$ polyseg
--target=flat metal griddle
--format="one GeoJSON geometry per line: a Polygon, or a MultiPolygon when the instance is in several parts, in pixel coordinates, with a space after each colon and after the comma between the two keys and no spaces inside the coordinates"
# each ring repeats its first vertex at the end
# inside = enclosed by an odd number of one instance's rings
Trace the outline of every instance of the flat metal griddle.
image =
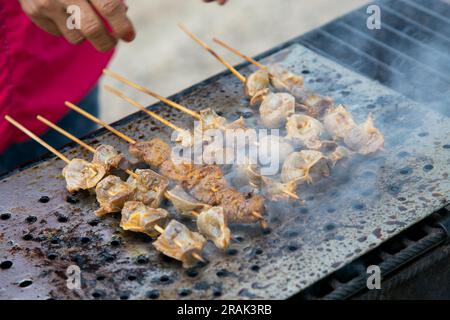
{"type": "MultiPolygon", "coordinates": [[[[119,230],[119,214],[97,221],[93,212],[96,208],[95,197],[82,193],[68,199],[64,181],[60,175],[63,163],[52,158],[10,175],[0,182],[0,213],[11,213],[10,219],[0,221],[0,261],[13,261],[12,268],[0,271],[0,298],[54,298],[59,299],[122,298],[199,299],[228,298],[232,299],[287,298],[348,263],[445,205],[449,202],[450,126],[449,119],[409,100],[395,92],[348,70],[299,45],[294,45],[265,59],[280,62],[295,72],[305,74],[307,87],[334,98],[336,102],[346,104],[358,122],[364,121],[370,111],[374,113],[376,125],[386,136],[386,151],[370,157],[358,157],[338,164],[331,177],[300,190],[306,205],[279,203],[267,204],[272,232],[265,234],[257,227],[232,227],[234,238],[229,251],[221,252],[208,243],[206,254],[210,261],[207,265],[185,270],[176,262],[166,258],[154,250],[148,237],[119,230]],[[67,290],[65,276],[66,268],[73,263],[81,267],[83,282],[82,290],[67,290]],[[38,202],[42,196],[50,197],[47,203],[38,202]]],[[[237,118],[247,103],[243,98],[241,83],[230,74],[221,74],[176,96],[179,102],[194,109],[213,108],[231,119],[237,118]]],[[[116,128],[136,139],[147,139],[157,136],[170,137],[170,132],[139,112],[120,121],[116,128]]],[[[110,143],[126,153],[127,146],[119,139],[101,129],[86,140],[89,144],[110,143]]],[[[190,126],[193,119],[158,103],[152,107],[182,127],[190,126]]],[[[91,158],[78,147],[67,147],[64,153],[69,157],[91,158]]],[[[240,70],[247,75],[252,69],[246,66],[240,70]]]]}

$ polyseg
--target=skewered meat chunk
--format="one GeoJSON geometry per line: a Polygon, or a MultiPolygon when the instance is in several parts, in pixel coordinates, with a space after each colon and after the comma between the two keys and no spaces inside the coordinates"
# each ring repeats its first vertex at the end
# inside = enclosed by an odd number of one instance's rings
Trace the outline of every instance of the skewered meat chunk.
{"type": "Polygon", "coordinates": [[[297,184],[294,180],[286,183],[279,182],[275,180],[263,176],[262,179],[265,193],[267,197],[273,201],[284,200],[288,199],[290,196],[283,191],[287,191],[295,195],[296,191],[297,184]]]}
{"type": "Polygon", "coordinates": [[[346,148],[342,146],[338,146],[328,157],[331,163],[331,166],[335,166],[337,162],[341,160],[350,156],[351,155],[351,151],[346,148]]]}
{"type": "Polygon", "coordinates": [[[225,129],[246,129],[246,125],[245,120],[242,116],[236,120],[232,122],[227,124],[225,127],[225,129]]]}
{"type": "Polygon", "coordinates": [[[156,209],[145,205],[141,202],[137,201],[129,201],[124,204],[122,211],[122,216],[120,226],[125,230],[142,233],[144,233],[153,238],[157,237],[159,233],[155,229],[155,225],[164,227],[168,219],[169,215],[167,211],[163,209],[156,209]]]}
{"type": "Polygon", "coordinates": [[[95,187],[103,178],[106,174],[106,169],[104,165],[93,163],[80,159],[75,158],[70,161],[62,171],[62,174],[65,178],[67,185],[67,190],[72,193],[81,190],[87,190],[95,187]]]}
{"type": "Polygon", "coordinates": [[[190,190],[191,194],[199,201],[206,204],[211,205],[219,205],[221,202],[221,191],[225,188],[227,188],[227,183],[225,179],[214,174],[209,174],[200,179],[198,183],[193,184],[190,190]]]}
{"type": "Polygon", "coordinates": [[[288,93],[269,93],[263,100],[261,104],[259,109],[261,121],[264,126],[268,128],[279,128],[286,122],[286,118],[294,114],[295,112],[295,98],[288,93]]]}
{"type": "Polygon", "coordinates": [[[304,150],[292,153],[286,160],[283,165],[281,176],[282,181],[286,183],[293,181],[300,183],[312,183],[313,179],[312,176],[329,176],[330,170],[328,162],[325,156],[321,152],[313,150],[304,150]]]}
{"type": "Polygon", "coordinates": [[[97,184],[96,190],[97,200],[100,204],[100,208],[95,212],[97,216],[101,217],[109,213],[120,212],[125,202],[132,200],[135,192],[135,187],[123,181],[119,177],[112,175],[110,175],[97,184]]]}
{"type": "Polygon", "coordinates": [[[198,233],[190,231],[186,226],[175,220],[171,220],[163,232],[153,244],[156,249],[166,255],[182,262],[184,267],[187,268],[194,266],[198,261],[193,257],[193,253],[199,254],[203,249],[206,243],[206,239],[198,233]]]}
{"type": "Polygon", "coordinates": [[[258,70],[247,77],[244,86],[244,90],[246,95],[250,98],[251,98],[256,95],[259,91],[269,88],[270,84],[270,80],[269,75],[266,71],[258,70]]]}
{"type": "Polygon", "coordinates": [[[213,109],[209,108],[200,111],[200,115],[202,119],[202,130],[205,131],[209,129],[219,129],[224,127],[227,123],[227,119],[218,115],[213,109]]]}
{"type": "Polygon", "coordinates": [[[258,218],[253,215],[252,216],[252,212],[256,212],[262,215],[265,211],[264,204],[264,200],[261,196],[257,195],[253,195],[247,198],[241,193],[236,190],[231,188],[227,188],[219,192],[221,199],[220,204],[224,209],[225,215],[230,223],[254,223],[258,221],[258,218]]]}
{"type": "Polygon", "coordinates": [[[235,152],[234,148],[221,146],[214,143],[209,144],[203,147],[203,152],[200,156],[203,163],[210,165],[217,164],[232,163],[235,158],[235,152]]]}
{"type": "Polygon", "coordinates": [[[183,186],[188,190],[189,190],[200,184],[205,178],[207,178],[219,180],[223,179],[223,173],[220,167],[213,165],[197,165],[192,167],[190,171],[185,172],[186,176],[186,180],[183,182],[183,186]]]}
{"type": "Polygon", "coordinates": [[[273,158],[274,152],[278,152],[278,159],[283,162],[287,157],[290,154],[295,150],[289,141],[283,137],[278,136],[274,135],[268,135],[260,139],[259,144],[259,148],[258,153],[262,163],[269,163],[271,158],[273,158]]]}
{"type": "Polygon", "coordinates": [[[228,229],[226,218],[222,207],[212,207],[201,212],[197,219],[197,225],[199,232],[209,240],[211,240],[218,248],[222,249],[226,249],[229,245],[231,234],[229,227],[228,229]]]}
{"type": "Polygon", "coordinates": [[[322,144],[320,140],[320,136],[323,131],[323,125],[317,120],[309,116],[300,114],[296,114],[289,117],[286,125],[287,131],[287,138],[295,141],[300,143],[310,149],[319,149],[322,144]]]}
{"type": "Polygon", "coordinates": [[[374,127],[373,117],[370,113],[366,122],[352,129],[348,133],[344,138],[344,142],[350,149],[359,153],[365,155],[376,152],[384,147],[384,137],[378,129],[374,127]]]}
{"type": "Polygon", "coordinates": [[[187,178],[187,173],[191,171],[193,167],[193,165],[192,164],[183,162],[177,163],[171,160],[167,160],[162,163],[162,164],[159,171],[161,175],[168,178],[169,179],[178,182],[183,182],[188,179],[187,178]]]}
{"type": "Polygon", "coordinates": [[[184,216],[194,218],[193,211],[200,211],[204,209],[207,205],[199,202],[189,194],[180,186],[177,185],[172,189],[166,192],[166,197],[170,200],[177,212],[184,216]]]}
{"type": "MultiPolygon", "coordinates": [[[[182,187],[190,191],[197,187],[197,190],[202,190],[207,187],[212,188],[216,187],[219,188],[226,182],[223,178],[223,173],[219,166],[211,165],[195,165],[184,163],[177,164],[169,160],[164,163],[161,167],[160,172],[164,176],[181,184],[182,187]]],[[[197,200],[202,201],[201,199],[197,198],[197,200]]]]}
{"type": "Polygon", "coordinates": [[[181,131],[177,131],[175,132],[176,136],[175,137],[175,141],[183,147],[185,147],[185,148],[193,146],[194,142],[194,138],[190,130],[183,130],[181,131]]]}
{"type": "Polygon", "coordinates": [[[312,109],[313,114],[317,117],[321,117],[325,114],[330,110],[332,109],[333,105],[333,99],[330,97],[325,97],[317,95],[311,95],[302,103],[304,104],[312,109]]]}
{"type": "Polygon", "coordinates": [[[325,115],[328,111],[332,109],[333,105],[333,99],[330,97],[325,97],[317,95],[313,92],[306,89],[303,87],[297,86],[291,88],[290,92],[295,98],[297,103],[305,105],[310,116],[315,117],[321,117],[325,115]]]}
{"type": "Polygon", "coordinates": [[[237,180],[243,185],[249,185],[253,188],[255,189],[259,189],[260,188],[261,180],[261,176],[260,172],[259,172],[256,164],[250,162],[250,160],[247,160],[245,164],[238,165],[236,169],[237,171],[237,180]]]}
{"type": "Polygon", "coordinates": [[[130,154],[142,161],[153,167],[158,167],[166,160],[170,159],[171,155],[171,146],[159,138],[155,138],[148,141],[138,142],[136,144],[132,144],[129,149],[130,154]]]}
{"type": "Polygon", "coordinates": [[[283,90],[290,89],[296,87],[302,87],[305,79],[301,76],[295,74],[284,68],[278,64],[274,64],[269,66],[268,66],[271,77],[270,76],[271,84],[278,90],[283,90]]]}
{"type": "Polygon", "coordinates": [[[243,117],[241,117],[233,122],[229,123],[226,118],[218,115],[213,109],[208,108],[200,111],[200,114],[202,121],[200,126],[197,126],[196,130],[206,131],[210,129],[221,129],[219,130],[234,129],[245,128],[245,121],[243,117]]]}
{"type": "Polygon", "coordinates": [[[140,202],[153,208],[157,208],[159,207],[164,196],[164,192],[165,192],[169,184],[168,179],[162,176],[151,170],[147,169],[143,170],[138,169],[134,172],[138,175],[135,177],[130,175],[127,181],[128,184],[136,189],[134,196],[135,200],[140,202]]]}
{"type": "Polygon", "coordinates": [[[340,105],[328,113],[324,118],[324,126],[326,131],[332,136],[336,138],[342,138],[346,137],[349,133],[356,125],[350,113],[346,109],[343,105],[340,105]]]}
{"type": "Polygon", "coordinates": [[[107,171],[109,171],[114,168],[121,168],[125,167],[126,160],[123,154],[119,153],[113,146],[107,145],[100,145],[95,151],[92,163],[100,164],[105,166],[107,171]]]}

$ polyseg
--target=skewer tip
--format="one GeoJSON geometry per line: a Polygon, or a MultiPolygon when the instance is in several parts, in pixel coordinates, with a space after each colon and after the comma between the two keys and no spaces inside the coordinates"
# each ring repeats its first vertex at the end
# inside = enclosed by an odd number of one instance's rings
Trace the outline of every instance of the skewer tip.
{"type": "Polygon", "coordinates": [[[206,264],[207,262],[204,258],[197,253],[195,252],[193,252],[192,255],[194,258],[201,262],[206,264]]]}

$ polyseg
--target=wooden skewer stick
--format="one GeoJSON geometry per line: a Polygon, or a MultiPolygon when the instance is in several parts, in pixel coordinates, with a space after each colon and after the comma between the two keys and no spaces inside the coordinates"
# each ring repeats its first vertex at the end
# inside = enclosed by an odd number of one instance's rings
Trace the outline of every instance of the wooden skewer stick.
{"type": "MultiPolygon", "coordinates": [[[[92,153],[96,153],[96,149],[81,140],[50,121],[43,117],[39,115],[38,114],[37,119],[56,131],[60,133],[68,138],[81,146],[92,153]]],[[[138,178],[138,175],[132,171],[128,169],[124,171],[135,178],[138,178]]]]}
{"type": "Polygon", "coordinates": [[[300,197],[296,194],[286,189],[283,189],[282,192],[291,197],[297,200],[300,200],[300,197]]]}
{"type": "Polygon", "coordinates": [[[200,214],[196,211],[194,210],[190,212],[192,213],[192,215],[197,218],[198,218],[200,214]]]}
{"type": "Polygon", "coordinates": [[[27,129],[8,115],[5,115],[5,119],[17,128],[34,140],[65,162],[68,163],[71,161],[61,153],[51,146],[44,141],[36,135],[27,129]]]}
{"type": "Polygon", "coordinates": [[[269,227],[269,226],[267,222],[264,218],[259,212],[255,211],[254,210],[251,214],[255,217],[259,219],[260,221],[261,227],[264,229],[268,229],[269,227]]]}
{"type": "Polygon", "coordinates": [[[270,73],[268,68],[252,58],[242,53],[236,49],[228,45],[222,41],[216,38],[213,38],[213,41],[230,51],[236,55],[242,58],[248,62],[256,66],[262,70],[267,72],[270,73]]]}
{"type": "Polygon", "coordinates": [[[93,153],[95,153],[95,149],[76,137],[71,134],[55,124],[43,117],[39,115],[38,114],[37,119],[56,131],[60,133],[89,151],[93,153]]]}
{"type": "Polygon", "coordinates": [[[196,112],[183,106],[164,97],[142,86],[135,83],[116,73],[107,69],[103,69],[103,73],[117,80],[134,88],[159,100],[165,103],[170,106],[188,114],[201,121],[201,115],[196,112]]]}
{"type": "Polygon", "coordinates": [[[147,109],[142,105],[136,101],[126,96],[120,91],[110,86],[106,85],[105,84],[104,88],[120,98],[126,101],[130,104],[136,107],[158,121],[176,131],[183,132],[184,130],[167,120],[155,113],[147,109]]]}
{"type": "Polygon", "coordinates": [[[136,144],[135,140],[125,135],[108,124],[95,117],[79,107],[70,102],[66,101],[65,105],[71,109],[79,113],[90,120],[104,127],[124,140],[131,144],[136,144]]]}
{"type": "Polygon", "coordinates": [[[210,47],[203,41],[196,36],[191,32],[183,25],[182,24],[178,24],[179,27],[188,35],[195,41],[208,51],[211,54],[220,62],[230,70],[240,81],[245,82],[246,78],[229,63],[226,61],[220,56],[210,47]]]}
{"type": "MultiPolygon", "coordinates": [[[[242,53],[236,49],[230,46],[224,42],[216,38],[213,38],[213,41],[225,48],[233,53],[238,56],[262,70],[268,73],[270,77],[275,78],[275,77],[266,66],[263,65],[254,59],[242,53]]],[[[284,86],[285,89],[289,89],[287,85],[280,79],[278,79],[280,83],[284,86]]]]}
{"type": "MultiPolygon", "coordinates": [[[[192,255],[194,258],[204,263],[206,263],[205,259],[195,252],[193,252],[192,255]]],[[[164,233],[165,230],[161,227],[159,225],[155,225],[154,228],[155,230],[161,234],[164,233]]],[[[175,240],[173,240],[176,245],[181,248],[183,246],[179,241],[175,240]]]]}
{"type": "MultiPolygon", "coordinates": [[[[80,113],[82,112],[78,112],[90,120],[102,126],[106,129],[108,130],[112,133],[116,135],[120,138],[133,145],[137,143],[135,140],[130,137],[129,137],[105,123],[99,119],[90,114],[86,112],[80,113]]],[[[80,108],[78,108],[72,109],[76,111],[80,108]]]]}

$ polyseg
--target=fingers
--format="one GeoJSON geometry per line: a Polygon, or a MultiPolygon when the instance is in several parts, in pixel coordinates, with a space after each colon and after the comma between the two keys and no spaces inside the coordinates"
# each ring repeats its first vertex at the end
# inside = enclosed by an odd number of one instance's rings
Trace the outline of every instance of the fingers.
{"type": "Polygon", "coordinates": [[[84,0],[79,3],[82,12],[81,19],[81,32],[92,44],[97,50],[102,51],[108,51],[115,47],[117,41],[110,33],[93,8],[90,3],[84,0]]]}
{"type": "Polygon", "coordinates": [[[55,23],[49,19],[45,18],[37,17],[31,17],[30,15],[30,19],[39,27],[45,31],[55,36],[60,36],[61,34],[60,30],[59,29],[55,23]]]}
{"type": "Polygon", "coordinates": [[[58,28],[51,20],[46,18],[38,13],[38,9],[36,5],[33,3],[29,1],[20,1],[23,10],[30,18],[35,24],[45,31],[56,36],[62,35],[61,34],[58,28]]]}
{"type": "Polygon", "coordinates": [[[216,2],[221,5],[222,5],[226,4],[228,0],[202,0],[207,3],[214,2],[216,2]]]}
{"type": "Polygon", "coordinates": [[[101,16],[104,17],[111,27],[116,37],[125,41],[130,42],[135,39],[135,31],[133,25],[127,16],[127,8],[121,0],[91,0],[92,5],[93,5],[101,16]]]}
{"type": "Polygon", "coordinates": [[[20,2],[24,11],[34,23],[44,30],[54,35],[63,35],[70,43],[75,44],[82,42],[84,38],[80,31],[76,30],[69,30],[66,26],[65,8],[60,1],[36,0],[32,1],[28,0],[20,0],[20,2]]]}

